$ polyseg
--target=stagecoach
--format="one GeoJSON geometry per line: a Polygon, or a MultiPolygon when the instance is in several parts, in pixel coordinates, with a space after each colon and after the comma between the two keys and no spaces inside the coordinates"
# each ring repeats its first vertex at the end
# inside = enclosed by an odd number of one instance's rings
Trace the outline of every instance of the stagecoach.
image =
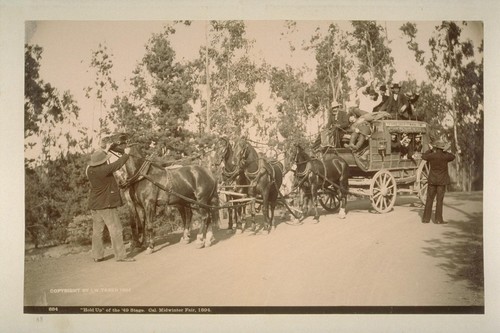
{"type": "MultiPolygon", "coordinates": [[[[356,196],[369,197],[373,208],[380,213],[386,213],[393,208],[398,193],[415,194],[424,204],[426,196],[429,168],[427,163],[421,159],[421,155],[427,148],[429,144],[429,127],[427,123],[421,121],[407,120],[377,120],[372,122],[372,134],[367,141],[367,145],[358,152],[354,152],[348,148],[338,148],[327,145],[322,147],[323,158],[327,158],[328,154],[333,153],[337,154],[349,164],[349,193],[356,196]],[[393,144],[405,140],[404,145],[393,144]]],[[[339,197],[337,189],[333,186],[320,192],[320,204],[328,211],[336,211],[339,207],[339,197]]]]}

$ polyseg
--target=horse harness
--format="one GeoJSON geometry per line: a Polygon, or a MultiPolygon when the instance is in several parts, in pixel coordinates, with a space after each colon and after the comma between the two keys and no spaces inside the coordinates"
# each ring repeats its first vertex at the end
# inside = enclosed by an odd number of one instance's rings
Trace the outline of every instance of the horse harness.
{"type": "Polygon", "coordinates": [[[326,167],[326,166],[323,160],[316,158],[311,158],[307,160],[301,162],[296,160],[298,156],[299,152],[298,148],[294,158],[294,161],[297,165],[302,164],[306,164],[306,167],[303,172],[301,172],[295,171],[295,175],[298,177],[299,181],[294,187],[293,189],[299,188],[304,184],[307,179],[308,174],[311,172],[316,174],[316,172],[315,171],[311,169],[311,165],[308,163],[311,161],[317,160],[317,161],[321,162],[323,166],[324,174],[322,175],[317,174],[322,178],[323,178],[323,182],[322,187],[324,187],[326,182],[330,183],[332,183],[327,180],[326,167]]]}
{"type": "MultiPolygon", "coordinates": [[[[277,165],[280,169],[283,174],[281,163],[277,161],[269,161],[265,158],[259,157],[256,162],[257,162],[259,166],[255,172],[251,172],[245,169],[245,176],[250,182],[250,186],[254,188],[256,187],[258,182],[264,173],[263,170],[271,177],[271,181],[274,185],[276,189],[279,193],[278,185],[276,183],[276,172],[273,166],[277,165]]],[[[254,162],[256,160],[248,161],[246,159],[246,153],[249,146],[245,146],[240,155],[245,157],[246,164],[247,166],[250,162],[254,162]]]]}

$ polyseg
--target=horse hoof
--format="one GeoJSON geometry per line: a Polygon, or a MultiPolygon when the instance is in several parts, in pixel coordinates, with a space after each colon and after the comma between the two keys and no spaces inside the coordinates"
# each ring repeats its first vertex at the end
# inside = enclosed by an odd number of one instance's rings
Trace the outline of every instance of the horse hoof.
{"type": "Polygon", "coordinates": [[[201,249],[205,247],[205,244],[202,242],[197,242],[196,247],[197,249],[201,249]]]}
{"type": "Polygon", "coordinates": [[[316,217],[315,215],[313,219],[319,221],[320,218],[319,215],[316,215],[316,217]]]}
{"type": "Polygon", "coordinates": [[[186,237],[182,237],[181,240],[184,244],[189,244],[190,240],[190,239],[186,237]]]}
{"type": "Polygon", "coordinates": [[[338,218],[343,219],[345,219],[346,218],[346,214],[344,213],[339,213],[338,216],[338,218]]]}
{"type": "Polygon", "coordinates": [[[145,252],[145,254],[146,254],[148,255],[153,253],[154,251],[154,249],[150,247],[148,247],[145,252]]]}

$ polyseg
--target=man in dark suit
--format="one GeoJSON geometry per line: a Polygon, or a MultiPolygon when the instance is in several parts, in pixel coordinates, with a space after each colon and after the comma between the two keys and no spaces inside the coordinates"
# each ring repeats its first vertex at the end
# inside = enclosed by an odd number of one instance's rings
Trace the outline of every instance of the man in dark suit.
{"type": "Polygon", "coordinates": [[[93,220],[92,249],[92,254],[96,263],[104,260],[103,232],[106,226],[109,232],[116,262],[125,262],[136,261],[132,258],[127,258],[125,247],[123,242],[122,227],[118,213],[117,208],[123,204],[118,185],[114,177],[113,173],[119,169],[125,164],[129,157],[130,148],[125,148],[125,153],[116,161],[108,164],[107,162],[111,155],[108,154],[112,143],[108,143],[104,149],[98,149],[91,155],[91,159],[85,171],[90,183],[89,204],[93,220]]]}
{"type": "Polygon", "coordinates": [[[327,123],[319,134],[313,146],[314,150],[320,150],[322,146],[327,146],[331,145],[335,147],[340,147],[341,142],[343,134],[346,132],[350,125],[346,111],[342,109],[342,105],[336,102],[332,102],[328,115],[327,123]]]}
{"type": "Polygon", "coordinates": [[[435,197],[436,201],[435,219],[434,223],[439,224],[445,224],[442,214],[443,205],[443,201],[446,189],[446,185],[450,184],[450,178],[448,172],[448,163],[455,159],[454,155],[446,151],[446,146],[442,141],[438,141],[429,147],[432,148],[422,154],[422,159],[428,161],[430,168],[428,179],[427,195],[422,223],[429,223],[431,218],[432,208],[435,197]]]}
{"type": "Polygon", "coordinates": [[[373,112],[378,112],[383,110],[382,108],[388,99],[389,97],[387,94],[387,89],[385,85],[381,85],[379,88],[379,94],[381,95],[382,99],[380,103],[376,106],[374,107],[373,112]]]}
{"type": "Polygon", "coordinates": [[[393,119],[409,119],[408,110],[407,111],[408,105],[408,100],[404,94],[400,92],[400,86],[397,82],[391,85],[391,91],[390,95],[384,104],[380,107],[380,111],[386,111],[391,115],[393,119]]]}

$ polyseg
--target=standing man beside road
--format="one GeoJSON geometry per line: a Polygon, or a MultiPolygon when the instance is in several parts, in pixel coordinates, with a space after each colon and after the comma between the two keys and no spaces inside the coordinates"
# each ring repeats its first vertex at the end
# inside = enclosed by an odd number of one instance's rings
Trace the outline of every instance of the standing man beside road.
{"type": "Polygon", "coordinates": [[[422,159],[428,161],[430,168],[428,179],[427,195],[424,212],[422,219],[422,223],[429,223],[431,219],[432,208],[435,197],[436,199],[435,219],[434,223],[439,224],[446,224],[442,215],[444,197],[446,189],[446,185],[450,185],[450,178],[448,172],[448,163],[455,159],[454,155],[446,151],[447,149],[446,145],[441,141],[437,141],[434,145],[429,145],[430,149],[422,154],[422,159]]]}
{"type": "Polygon", "coordinates": [[[123,240],[122,227],[119,217],[117,207],[122,206],[123,204],[118,185],[114,177],[113,173],[123,166],[129,157],[130,148],[125,148],[124,154],[119,159],[112,163],[108,164],[107,162],[110,157],[108,153],[112,143],[108,143],[103,150],[102,148],[95,151],[91,156],[90,162],[86,170],[86,174],[90,182],[89,205],[92,214],[93,222],[92,249],[92,254],[95,262],[99,262],[104,260],[103,234],[105,225],[108,229],[116,261],[121,262],[125,262],[136,261],[132,258],[127,258],[126,252],[123,240]]]}

